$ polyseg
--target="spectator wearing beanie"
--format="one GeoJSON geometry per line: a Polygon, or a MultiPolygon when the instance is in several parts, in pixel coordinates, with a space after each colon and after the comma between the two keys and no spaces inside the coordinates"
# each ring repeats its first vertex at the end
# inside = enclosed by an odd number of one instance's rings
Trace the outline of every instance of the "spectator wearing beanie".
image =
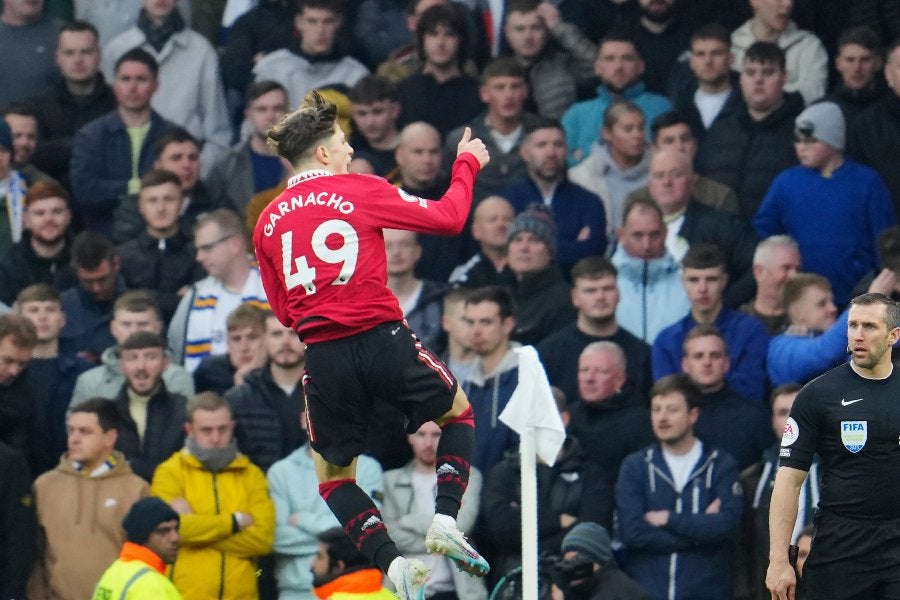
{"type": "Polygon", "coordinates": [[[650,595],[620,570],[612,555],[610,537],[604,526],[591,522],[583,522],[574,526],[565,536],[561,545],[561,552],[567,564],[572,564],[580,559],[591,561],[593,565],[593,576],[583,580],[568,581],[568,576],[554,577],[554,584],[561,589],[566,596],[578,594],[579,598],[590,600],[650,600],[650,595]]]}
{"type": "Polygon", "coordinates": [[[571,302],[569,285],[556,261],[557,239],[557,228],[552,216],[546,208],[539,204],[532,204],[515,218],[508,232],[507,257],[509,266],[516,280],[513,292],[516,309],[515,313],[516,327],[512,337],[516,342],[535,345],[551,334],[574,321],[576,314],[571,302]]]}
{"type": "Polygon", "coordinates": [[[119,557],[107,570],[98,583],[93,598],[97,600],[109,598],[127,598],[131,600],[182,600],[181,595],[166,575],[166,565],[174,562],[179,548],[179,515],[167,504],[157,497],[147,497],[136,502],[125,516],[122,525],[126,533],[126,539],[119,557]]]}
{"type": "Polygon", "coordinates": [[[753,225],[761,238],[782,234],[790,235],[797,241],[804,269],[826,277],[832,286],[835,302],[840,309],[848,303],[856,283],[867,273],[878,268],[877,240],[881,232],[896,224],[893,201],[883,180],[875,170],[847,158],[844,153],[845,139],[845,121],[839,106],[832,102],[821,102],[806,108],[795,120],[795,149],[800,165],[781,172],[774,180],[753,220],[753,225]]]}

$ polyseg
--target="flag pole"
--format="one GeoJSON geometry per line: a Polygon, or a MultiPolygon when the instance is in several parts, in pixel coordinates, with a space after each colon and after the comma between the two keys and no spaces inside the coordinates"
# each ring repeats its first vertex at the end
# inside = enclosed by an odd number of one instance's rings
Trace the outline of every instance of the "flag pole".
{"type": "Polygon", "coordinates": [[[530,427],[520,434],[520,475],[521,497],[522,577],[522,600],[538,600],[538,576],[537,490],[535,436],[534,428],[530,427]]]}

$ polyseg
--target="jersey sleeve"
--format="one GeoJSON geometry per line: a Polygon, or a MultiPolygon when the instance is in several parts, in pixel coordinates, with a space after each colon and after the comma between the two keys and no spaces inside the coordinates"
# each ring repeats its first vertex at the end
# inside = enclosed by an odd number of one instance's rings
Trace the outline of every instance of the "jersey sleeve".
{"type": "Polygon", "coordinates": [[[424,233],[443,235],[455,235],[460,233],[465,225],[471,205],[475,179],[480,167],[477,159],[471,153],[464,153],[456,159],[453,165],[450,184],[445,194],[438,200],[425,199],[407,193],[381,180],[384,185],[372,186],[371,194],[361,206],[367,211],[370,223],[377,227],[409,230],[424,233]]]}
{"type": "Polygon", "coordinates": [[[808,385],[800,391],[795,400],[781,439],[781,445],[779,453],[780,460],[779,465],[808,471],[819,443],[821,417],[819,412],[820,400],[815,397],[815,388],[808,385]]]}

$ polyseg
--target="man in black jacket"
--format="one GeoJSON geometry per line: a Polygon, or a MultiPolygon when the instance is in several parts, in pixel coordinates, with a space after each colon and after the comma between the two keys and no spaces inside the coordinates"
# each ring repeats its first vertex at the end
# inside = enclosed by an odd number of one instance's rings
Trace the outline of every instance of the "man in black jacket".
{"type": "Polygon", "coordinates": [[[84,21],[74,21],[64,25],[59,31],[55,61],[62,79],[50,89],[29,101],[37,115],[42,131],[42,139],[33,158],[34,165],[65,185],[69,180],[69,165],[74,135],[79,128],[115,109],[116,101],[112,90],[100,71],[100,50],[97,30],[91,23],[84,21]]]}
{"type": "Polygon", "coordinates": [[[306,435],[300,424],[300,415],[305,409],[301,380],[304,370],[305,346],[291,329],[283,326],[270,311],[265,320],[265,330],[263,346],[267,357],[266,365],[247,374],[243,383],[229,390],[224,396],[231,406],[236,425],[236,437],[239,448],[249,457],[251,461],[265,471],[275,462],[285,457],[305,443],[306,435]]]}
{"type": "Polygon", "coordinates": [[[797,160],[793,145],[794,118],[804,109],[803,98],[797,93],[784,93],[783,88],[787,80],[784,51],[775,44],[768,42],[756,42],[747,49],[740,77],[740,85],[744,106],[719,117],[708,130],[700,145],[695,161],[697,171],[732,188],[737,194],[739,202],[739,214],[748,223],[756,213],[774,177],[783,170],[796,164],[797,160]]]}
{"type": "Polygon", "coordinates": [[[182,296],[193,283],[204,276],[203,270],[194,258],[195,250],[187,233],[180,227],[179,219],[184,200],[179,177],[170,171],[153,169],[141,178],[141,188],[138,198],[138,210],[144,226],[138,234],[116,248],[121,261],[120,271],[129,289],[153,289],[157,297],[163,322],[168,323],[175,311],[182,296]]]}
{"type": "Polygon", "coordinates": [[[31,492],[31,481],[29,477],[27,463],[21,453],[4,443],[0,443],[0,525],[0,594],[1,598],[24,598],[27,582],[32,569],[32,559],[34,555],[34,541],[36,537],[36,523],[31,492]]]}
{"type": "Polygon", "coordinates": [[[157,466],[182,447],[185,434],[183,426],[186,420],[186,400],[184,396],[168,392],[162,379],[162,374],[169,362],[165,349],[165,342],[160,335],[144,331],[131,334],[119,347],[121,369],[126,380],[115,400],[123,419],[116,446],[126,457],[135,473],[149,482],[157,466]]]}

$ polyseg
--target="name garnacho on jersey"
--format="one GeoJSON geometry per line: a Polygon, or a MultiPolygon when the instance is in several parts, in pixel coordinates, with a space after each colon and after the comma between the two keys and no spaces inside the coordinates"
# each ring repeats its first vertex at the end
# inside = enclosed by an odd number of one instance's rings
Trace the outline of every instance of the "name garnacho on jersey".
{"type": "Polygon", "coordinates": [[[465,224],[471,205],[473,184],[480,165],[474,155],[465,152],[454,162],[450,186],[439,201],[420,198],[403,192],[380,177],[354,174],[333,175],[323,170],[306,171],[291,178],[286,189],[262,211],[254,231],[253,239],[263,284],[274,314],[286,326],[293,328],[306,343],[334,340],[366,331],[382,323],[403,320],[403,314],[395,297],[387,286],[386,261],[382,229],[393,228],[433,234],[454,235],[460,233],[465,224]]]}

